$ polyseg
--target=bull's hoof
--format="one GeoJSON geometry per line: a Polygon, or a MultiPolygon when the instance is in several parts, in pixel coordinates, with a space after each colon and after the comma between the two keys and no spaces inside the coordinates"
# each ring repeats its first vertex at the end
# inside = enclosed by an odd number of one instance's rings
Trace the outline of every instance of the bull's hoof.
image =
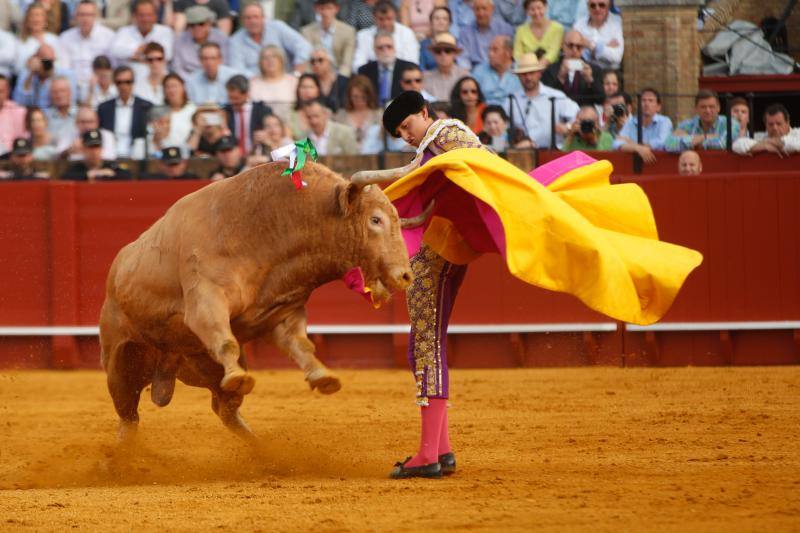
{"type": "Polygon", "coordinates": [[[233,392],[243,396],[250,393],[253,389],[255,384],[255,379],[250,375],[243,371],[234,371],[224,376],[219,386],[226,392],[233,392]]]}
{"type": "Polygon", "coordinates": [[[341,383],[338,378],[332,375],[325,375],[325,376],[309,381],[311,389],[317,389],[324,394],[333,394],[341,389],[341,383]]]}

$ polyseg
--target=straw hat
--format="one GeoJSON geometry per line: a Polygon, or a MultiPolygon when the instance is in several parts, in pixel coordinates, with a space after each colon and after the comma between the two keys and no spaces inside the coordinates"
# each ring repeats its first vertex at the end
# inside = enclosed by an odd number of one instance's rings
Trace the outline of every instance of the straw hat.
{"type": "Polygon", "coordinates": [[[535,53],[525,53],[520,56],[516,63],[516,68],[512,71],[516,74],[521,74],[542,71],[547,67],[544,64],[540,63],[535,53]]]}
{"type": "Polygon", "coordinates": [[[437,35],[433,37],[429,48],[432,52],[438,49],[447,49],[456,51],[458,53],[462,52],[462,48],[458,46],[456,39],[452,34],[446,32],[437,35]]]}

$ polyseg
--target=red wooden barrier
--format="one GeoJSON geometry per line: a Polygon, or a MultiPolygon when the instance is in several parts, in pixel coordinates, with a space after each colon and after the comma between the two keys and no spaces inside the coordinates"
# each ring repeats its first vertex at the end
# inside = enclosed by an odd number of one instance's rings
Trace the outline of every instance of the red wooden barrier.
{"type": "MultiPolygon", "coordinates": [[[[647,176],[624,178],[642,184],[652,202],[662,239],[701,249],[707,260],[691,277],[664,322],[800,321],[800,172],[790,172],[709,174],[701,177],[647,176]]],[[[0,326],[96,326],[108,266],[120,247],[133,239],[180,197],[206,182],[137,182],[88,184],[19,182],[0,185],[0,326]]],[[[514,330],[451,335],[449,341],[455,366],[539,366],[593,364],[758,364],[798,362],[800,336],[794,329],[743,330],[734,326],[703,331],[591,331],[536,333],[514,330]]],[[[586,309],[574,298],[533,288],[509,276],[498,256],[485,256],[471,265],[453,315],[453,326],[573,323],[603,324],[611,321],[586,309]]],[[[96,337],[0,336],[0,367],[98,367],[99,355],[96,337]]],[[[311,325],[353,324],[400,325],[407,323],[403,297],[376,311],[338,282],[321,287],[312,297],[308,310],[311,325]]],[[[388,367],[405,364],[405,334],[314,334],[322,358],[335,365],[388,367]]],[[[283,356],[261,341],[248,347],[255,367],[290,365],[283,356]]],[[[740,166],[745,159],[724,153],[730,166],[740,166]]],[[[780,160],[764,158],[764,167],[780,160]]]]}

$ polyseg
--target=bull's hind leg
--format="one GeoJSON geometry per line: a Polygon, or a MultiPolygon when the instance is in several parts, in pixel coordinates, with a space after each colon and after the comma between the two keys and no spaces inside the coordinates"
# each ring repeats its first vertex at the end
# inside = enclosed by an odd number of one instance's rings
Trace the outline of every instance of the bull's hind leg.
{"type": "Polygon", "coordinates": [[[255,436],[254,434],[239,412],[239,408],[243,401],[243,396],[239,394],[212,390],[212,408],[222,421],[224,425],[242,439],[250,443],[255,443],[255,436]]]}
{"type": "Polygon", "coordinates": [[[184,322],[197,336],[207,349],[212,358],[223,367],[224,374],[219,384],[222,390],[246,395],[253,390],[255,379],[245,371],[239,363],[240,347],[230,328],[230,313],[224,292],[220,287],[205,281],[200,281],[185,293],[186,308],[184,322]]]}
{"type": "Polygon", "coordinates": [[[112,348],[112,352],[106,355],[107,385],[117,413],[120,418],[118,436],[121,444],[131,443],[135,439],[139,420],[138,408],[141,392],[149,383],[154,370],[154,362],[145,348],[129,341],[123,341],[112,348]]]}
{"type": "Polygon", "coordinates": [[[307,338],[307,323],[305,309],[301,308],[292,312],[286,319],[275,327],[273,334],[273,341],[278,348],[291,357],[304,372],[306,378],[312,389],[316,389],[325,394],[331,394],[340,390],[341,384],[338,378],[334,375],[316,358],[314,344],[307,338]]]}

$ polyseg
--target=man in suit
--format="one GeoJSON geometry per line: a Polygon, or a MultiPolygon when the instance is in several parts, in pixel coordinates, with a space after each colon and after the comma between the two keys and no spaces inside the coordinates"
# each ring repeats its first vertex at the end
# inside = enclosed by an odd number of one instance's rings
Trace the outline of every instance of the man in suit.
{"type": "Polygon", "coordinates": [[[327,49],[338,65],[338,71],[342,76],[349,77],[352,70],[352,64],[355,45],[355,29],[351,26],[336,19],[340,7],[336,0],[315,0],[314,8],[319,18],[319,22],[314,22],[303,27],[300,32],[311,44],[313,48],[323,47],[327,49]]]}
{"type": "Polygon", "coordinates": [[[400,84],[402,73],[407,67],[417,66],[413,63],[396,58],[396,54],[393,36],[388,33],[380,31],[374,37],[374,49],[377,60],[369,62],[358,69],[358,73],[369,78],[375,88],[381,106],[402,92],[400,84]]]}
{"type": "Polygon", "coordinates": [[[353,155],[359,153],[359,148],[353,128],[330,120],[330,110],[326,107],[321,99],[307,101],[301,105],[301,110],[309,126],[308,137],[316,148],[318,154],[322,156],[329,155],[353,155]]]}
{"type": "Polygon", "coordinates": [[[598,104],[602,104],[605,97],[602,80],[602,74],[599,68],[584,61],[581,56],[584,48],[584,39],[578,31],[570,30],[564,36],[562,46],[562,56],[559,61],[548,66],[542,75],[541,82],[546,85],[562,92],[581,106],[598,104]]]}
{"type": "Polygon", "coordinates": [[[263,119],[267,116],[273,114],[271,108],[262,102],[251,102],[248,95],[249,89],[249,81],[244,75],[236,75],[227,80],[226,87],[229,103],[223,107],[226,114],[228,128],[236,140],[240,155],[244,157],[251,152],[254,144],[254,134],[263,129],[263,119]]]}
{"type": "Polygon", "coordinates": [[[145,140],[147,133],[147,117],[149,110],[153,107],[152,103],[133,95],[134,73],[130,66],[121,66],[114,70],[114,82],[118,92],[117,98],[102,103],[98,106],[99,128],[113,132],[116,142],[117,157],[141,159],[145,157],[145,140]]]}

